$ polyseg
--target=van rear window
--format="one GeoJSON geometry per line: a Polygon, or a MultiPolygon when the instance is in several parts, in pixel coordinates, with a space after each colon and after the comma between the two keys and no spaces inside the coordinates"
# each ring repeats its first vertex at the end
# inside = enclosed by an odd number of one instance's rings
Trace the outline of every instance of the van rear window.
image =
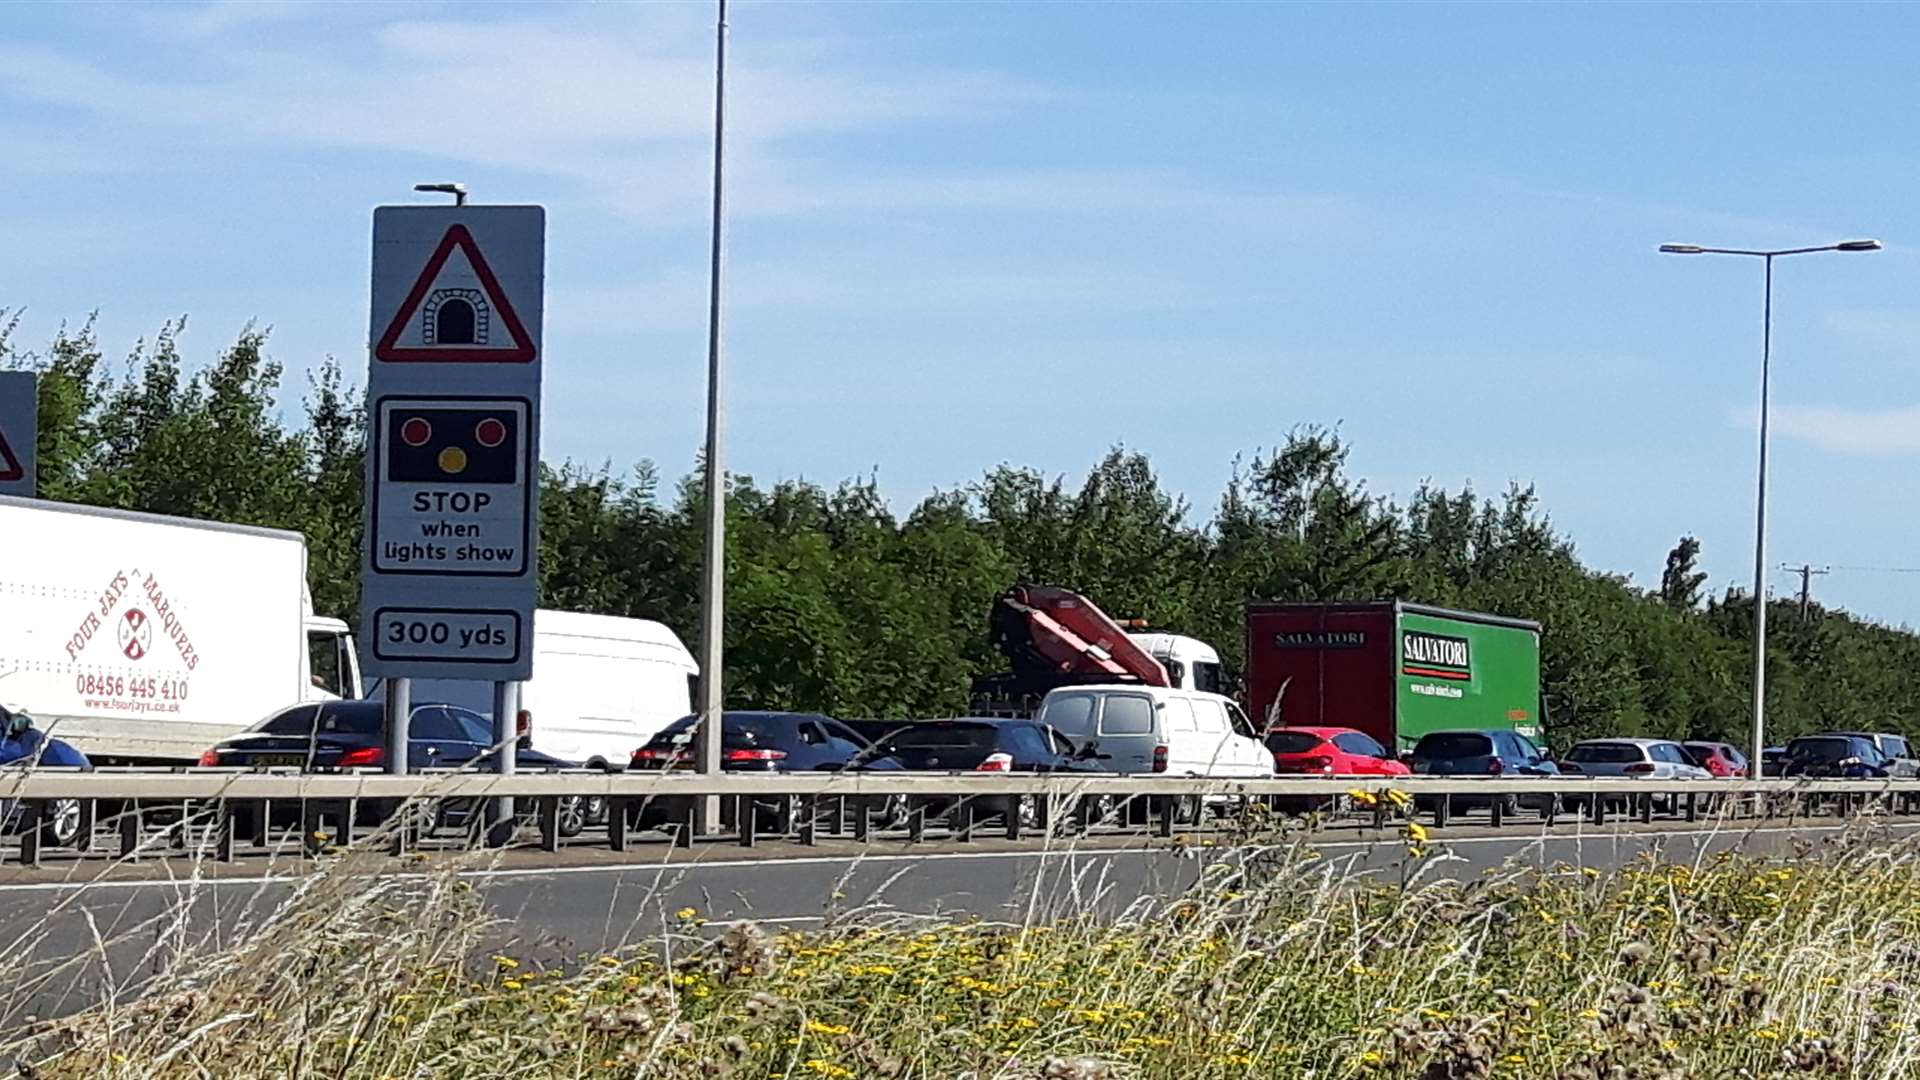
{"type": "Polygon", "coordinates": [[[1615,764],[1638,763],[1646,758],[1639,746],[1622,743],[1588,743],[1574,746],[1567,755],[1567,759],[1576,763],[1615,764]]]}
{"type": "Polygon", "coordinates": [[[1103,735],[1130,735],[1151,734],[1154,729],[1154,707],[1150,698],[1133,694],[1120,694],[1106,696],[1102,713],[1100,729],[1103,735]]]}

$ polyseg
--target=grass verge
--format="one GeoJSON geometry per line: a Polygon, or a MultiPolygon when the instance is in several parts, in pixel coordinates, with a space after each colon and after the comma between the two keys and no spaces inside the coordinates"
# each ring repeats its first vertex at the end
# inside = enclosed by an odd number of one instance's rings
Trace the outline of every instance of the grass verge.
{"type": "Polygon", "coordinates": [[[1250,847],[1210,866],[1189,894],[1140,900],[1116,921],[1061,915],[1019,926],[925,920],[867,910],[820,931],[774,934],[746,925],[715,933],[692,908],[665,913],[667,931],[634,951],[545,968],[484,948],[494,931],[480,901],[455,874],[392,879],[326,871],[237,946],[188,953],[130,1002],[110,1001],[14,1035],[0,1050],[32,1077],[473,1077],[1032,1078],[1562,1078],[1583,1080],[1915,1075],[1920,1051],[1920,848],[1865,831],[1787,859],[1724,856],[1689,866],[1646,860],[1615,872],[1510,870],[1460,884],[1417,872],[1398,884],[1346,880],[1298,846],[1250,847]]]}

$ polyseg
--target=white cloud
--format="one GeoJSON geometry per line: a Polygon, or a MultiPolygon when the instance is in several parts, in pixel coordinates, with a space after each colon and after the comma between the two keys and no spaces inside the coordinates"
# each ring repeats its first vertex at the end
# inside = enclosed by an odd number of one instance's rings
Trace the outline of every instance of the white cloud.
{"type": "Polygon", "coordinates": [[[1909,351],[1920,351],[1920,311],[1908,309],[1900,310],[1883,309],[1879,310],[1843,310],[1830,313],[1827,318],[1828,324],[1835,330],[1870,341],[1909,351]]]}
{"type": "MultiPolygon", "coordinates": [[[[1920,404],[1882,409],[1854,409],[1825,406],[1796,406],[1776,407],[1773,411],[1773,426],[1784,434],[1809,442],[1823,449],[1838,453],[1865,455],[1893,455],[1920,452],[1920,404]]],[[[1751,424],[1751,416],[1747,413],[1746,421],[1751,424]]]]}

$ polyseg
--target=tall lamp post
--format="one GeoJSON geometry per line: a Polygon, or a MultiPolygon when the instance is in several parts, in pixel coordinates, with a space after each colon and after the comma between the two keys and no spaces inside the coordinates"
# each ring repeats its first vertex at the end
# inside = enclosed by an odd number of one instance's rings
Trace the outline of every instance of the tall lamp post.
{"type": "Polygon", "coordinates": [[[1773,262],[1778,257],[1824,252],[1865,252],[1879,250],[1882,246],[1878,240],[1865,239],[1820,246],[1770,250],[1729,249],[1670,243],[1660,245],[1659,252],[1680,255],[1729,255],[1755,257],[1764,260],[1763,349],[1760,392],[1758,468],[1754,583],[1752,717],[1749,775],[1760,776],[1763,764],[1765,743],[1766,569],[1766,511],[1773,262]]]}

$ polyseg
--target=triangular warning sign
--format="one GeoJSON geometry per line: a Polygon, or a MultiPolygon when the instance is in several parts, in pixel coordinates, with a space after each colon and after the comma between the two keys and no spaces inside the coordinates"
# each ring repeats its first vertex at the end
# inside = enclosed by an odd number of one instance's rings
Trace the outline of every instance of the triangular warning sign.
{"type": "Polygon", "coordinates": [[[466,226],[458,224],[450,226],[374,348],[375,359],[388,362],[531,362],[535,357],[534,344],[466,226]]]}
{"type": "Polygon", "coordinates": [[[0,431],[0,482],[17,482],[25,479],[26,474],[24,466],[7,441],[4,431],[0,431]]]}

